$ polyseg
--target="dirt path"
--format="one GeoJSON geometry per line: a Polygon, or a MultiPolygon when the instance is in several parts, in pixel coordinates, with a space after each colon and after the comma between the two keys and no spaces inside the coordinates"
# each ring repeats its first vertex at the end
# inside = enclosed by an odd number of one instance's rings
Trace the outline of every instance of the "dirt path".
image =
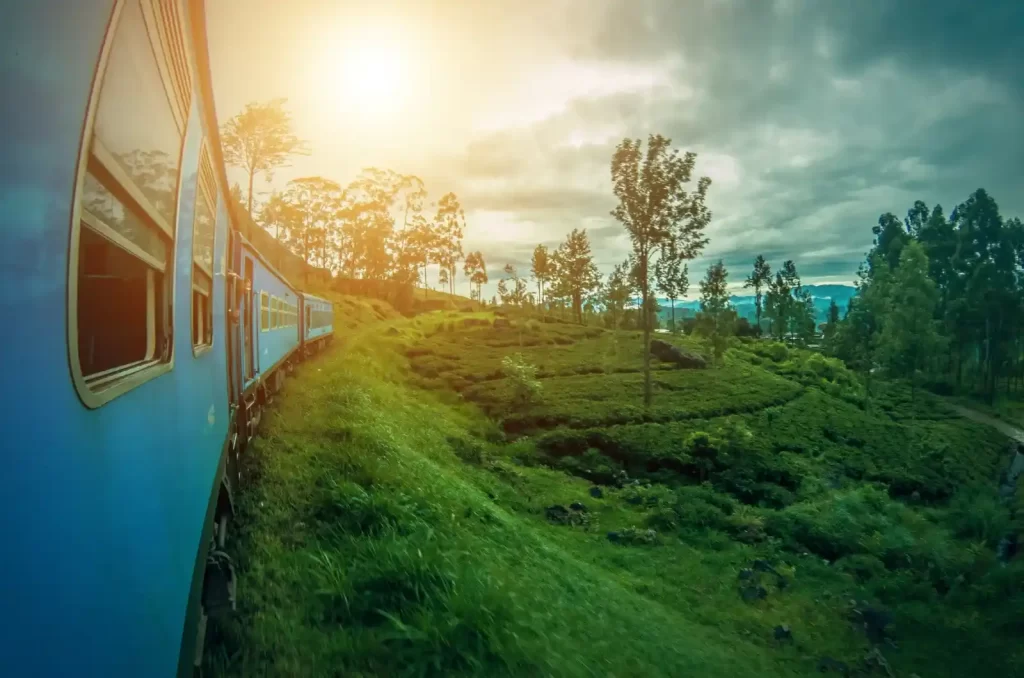
{"type": "Polygon", "coordinates": [[[1014,439],[1021,443],[1024,443],[1024,431],[1003,421],[974,410],[953,403],[949,403],[950,407],[963,417],[991,426],[1010,438],[1014,439]]]}

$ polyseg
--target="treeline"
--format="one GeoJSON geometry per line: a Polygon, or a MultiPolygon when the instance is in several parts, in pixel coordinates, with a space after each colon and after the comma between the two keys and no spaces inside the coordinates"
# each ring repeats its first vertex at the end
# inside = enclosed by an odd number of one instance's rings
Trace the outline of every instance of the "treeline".
{"type": "Polygon", "coordinates": [[[858,291],[829,345],[838,357],[869,374],[879,370],[911,381],[912,386],[923,379],[930,388],[948,392],[976,392],[992,400],[1001,386],[1008,392],[1024,387],[1024,225],[1019,218],[1003,219],[995,200],[983,189],[979,189],[947,215],[939,204],[930,209],[922,200],[914,203],[903,220],[890,213],[883,214],[874,228],[875,243],[859,273],[858,291]]]}
{"type": "Polygon", "coordinates": [[[226,162],[247,172],[247,196],[236,184],[232,189],[236,201],[273,236],[310,266],[350,279],[428,285],[427,270],[432,264],[439,266],[438,284],[453,294],[459,263],[477,293],[488,282],[485,262],[480,252],[464,254],[462,245],[466,228],[465,214],[457,196],[450,192],[428,206],[426,189],[420,177],[377,168],[366,168],[347,186],[320,176],[299,178],[289,182],[282,191],[274,191],[261,205],[253,205],[253,177],[287,165],[292,156],[308,154],[307,145],[293,134],[291,120],[284,108],[284,98],[265,103],[252,103],[222,126],[222,141],[226,162]]]}

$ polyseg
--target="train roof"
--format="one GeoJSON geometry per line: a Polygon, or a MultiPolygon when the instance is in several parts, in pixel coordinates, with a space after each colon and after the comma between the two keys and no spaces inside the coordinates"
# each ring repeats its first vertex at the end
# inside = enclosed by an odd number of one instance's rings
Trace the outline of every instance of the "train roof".
{"type": "Polygon", "coordinates": [[[236,229],[237,234],[241,241],[243,246],[253,253],[268,270],[282,281],[287,286],[297,293],[301,293],[300,288],[295,285],[285,276],[271,264],[269,260],[262,254],[255,244],[245,237],[241,232],[236,229]]]}
{"type": "Polygon", "coordinates": [[[333,307],[333,302],[329,300],[309,293],[301,292],[304,298],[307,298],[316,301],[322,302],[327,304],[331,304],[333,307]]]}

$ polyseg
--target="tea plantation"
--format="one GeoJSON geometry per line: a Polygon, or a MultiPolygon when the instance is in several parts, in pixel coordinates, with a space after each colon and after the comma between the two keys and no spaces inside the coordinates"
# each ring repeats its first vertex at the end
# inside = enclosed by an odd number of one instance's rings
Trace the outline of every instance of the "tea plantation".
{"type": "MultiPolygon", "coordinates": [[[[1006,438],[983,424],[965,420],[928,393],[873,379],[869,385],[834,359],[770,342],[735,341],[719,366],[687,371],[654,361],[654,406],[642,408],[642,351],[638,335],[537,319],[437,312],[410,320],[376,312],[288,385],[263,430],[241,502],[246,526],[239,561],[242,615],[237,634],[222,639],[220,668],[227,675],[805,676],[812,675],[1024,676],[1024,569],[1019,558],[1000,564],[994,547],[1012,528],[996,484],[1009,459],[1006,438]],[[517,354],[535,368],[539,388],[528,398],[503,369],[503,358],[517,354]]],[[[660,336],[695,352],[703,348],[693,338],[660,336]]]]}

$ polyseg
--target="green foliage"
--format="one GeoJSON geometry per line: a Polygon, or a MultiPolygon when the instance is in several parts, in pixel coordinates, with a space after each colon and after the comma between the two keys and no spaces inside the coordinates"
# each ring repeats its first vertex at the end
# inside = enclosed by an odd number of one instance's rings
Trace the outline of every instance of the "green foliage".
{"type": "Polygon", "coordinates": [[[947,216],[937,204],[930,212],[926,204],[917,200],[902,223],[891,213],[882,214],[873,230],[876,243],[860,273],[859,293],[836,333],[835,352],[852,366],[869,374],[877,361],[893,375],[917,380],[918,373],[925,373],[925,382],[945,392],[976,393],[984,396],[990,404],[995,400],[1000,380],[1008,393],[1024,388],[1024,344],[1021,339],[1024,322],[1024,275],[1024,226],[1019,219],[1004,220],[994,199],[980,188],[947,216]]]}
{"type": "MultiPolygon", "coordinates": [[[[437,314],[387,322],[400,330],[383,341],[371,325],[362,325],[313,369],[288,382],[253,451],[262,479],[239,498],[246,525],[238,559],[246,642],[220,672],[225,675],[620,675],[785,676],[806,674],[821,655],[859,662],[867,640],[848,623],[846,600],[864,598],[892,610],[899,652],[885,652],[897,675],[1017,675],[1024,665],[1016,646],[1024,597],[1022,565],[997,566],[991,544],[1008,524],[1005,510],[993,499],[993,484],[1004,464],[1005,440],[985,426],[956,418],[933,397],[882,379],[873,384],[871,402],[863,401],[861,379],[836,360],[785,344],[734,342],[717,370],[655,369],[656,408],[639,408],[641,349],[638,334],[551,322],[513,309],[507,326],[494,326],[487,315],[437,314]],[[516,387],[501,365],[512,351],[534,366],[545,397],[502,420],[516,387]],[[766,599],[745,603],[738,592],[741,575],[762,560],[786,577],[786,587],[765,574],[766,599]],[[587,516],[588,531],[551,523],[545,511],[557,504],[587,516]],[[779,622],[792,623],[797,645],[781,649],[770,629],[779,622]]],[[[685,338],[669,337],[692,350],[697,344],[685,338]]]]}
{"type": "Polygon", "coordinates": [[[727,271],[721,260],[709,267],[704,279],[700,282],[701,298],[701,310],[698,316],[697,331],[705,337],[710,351],[714,356],[716,362],[720,361],[728,344],[728,338],[735,332],[736,313],[730,306],[727,288],[727,271]]]}
{"type": "Polygon", "coordinates": [[[502,361],[503,374],[507,379],[511,396],[509,401],[514,408],[522,409],[527,408],[535,401],[542,391],[542,387],[540,381],[536,379],[537,367],[525,361],[522,353],[518,353],[513,356],[506,356],[502,361]]]}

